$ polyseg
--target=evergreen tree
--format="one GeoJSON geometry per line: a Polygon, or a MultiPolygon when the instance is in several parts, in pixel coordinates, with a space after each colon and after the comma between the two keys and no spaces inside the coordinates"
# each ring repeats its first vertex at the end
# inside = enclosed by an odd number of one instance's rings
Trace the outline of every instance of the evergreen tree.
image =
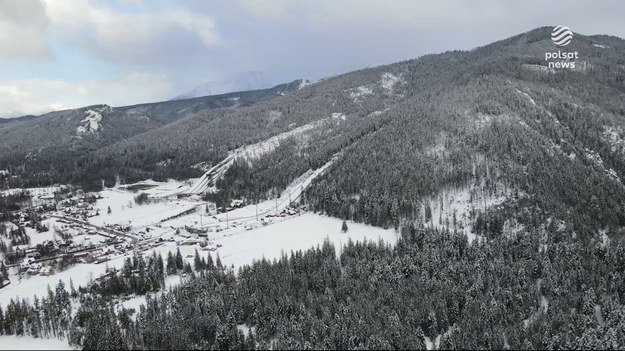
{"type": "Polygon", "coordinates": [[[177,264],[175,259],[171,251],[168,252],[167,261],[167,273],[168,275],[175,274],[177,271],[177,264]]]}
{"type": "Polygon", "coordinates": [[[196,271],[200,271],[204,269],[205,269],[204,263],[202,261],[198,252],[197,248],[195,249],[194,262],[194,267],[196,271]]]}

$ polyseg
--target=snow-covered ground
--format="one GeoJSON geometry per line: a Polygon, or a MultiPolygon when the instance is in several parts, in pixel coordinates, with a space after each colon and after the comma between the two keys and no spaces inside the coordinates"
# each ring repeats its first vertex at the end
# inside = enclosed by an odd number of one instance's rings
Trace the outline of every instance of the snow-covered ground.
{"type": "MultiPolygon", "coordinates": [[[[340,155],[338,155],[323,166],[316,170],[310,170],[293,181],[281,194],[280,198],[263,201],[257,205],[251,205],[236,209],[228,212],[228,220],[239,220],[256,219],[257,209],[259,218],[268,214],[275,214],[279,213],[287,207],[290,203],[298,200],[303,190],[307,188],[315,178],[324,172],[334,161],[340,155]]],[[[226,221],[226,214],[223,213],[216,216],[220,221],[226,221]]]]}
{"type": "Polygon", "coordinates": [[[392,92],[394,87],[398,82],[402,81],[400,77],[393,75],[395,74],[389,73],[388,72],[381,75],[380,85],[389,92],[392,92]]]}
{"type": "Polygon", "coordinates": [[[281,142],[289,138],[294,138],[300,144],[306,143],[308,139],[308,132],[316,128],[329,121],[334,121],[335,124],[345,120],[345,115],[341,113],[333,113],[330,117],[326,118],[300,126],[286,132],[281,133],[272,137],[257,143],[238,148],[229,152],[229,156],[213,167],[207,170],[203,176],[195,180],[192,185],[184,189],[178,191],[179,193],[192,194],[197,194],[206,192],[209,188],[209,184],[222,176],[233,163],[238,159],[252,160],[270,152],[274,150],[279,146],[281,142]]]}
{"type": "Polygon", "coordinates": [[[45,339],[26,336],[2,335],[0,338],[0,350],[73,350],[73,348],[68,345],[66,341],[58,339],[45,339]]]}
{"type": "Polygon", "coordinates": [[[554,73],[557,71],[556,70],[547,66],[534,64],[522,64],[522,67],[526,68],[533,71],[541,73],[554,73]]]}
{"type": "MultiPolygon", "coordinates": [[[[283,251],[287,253],[293,250],[305,250],[322,244],[326,237],[339,248],[350,238],[354,241],[361,241],[365,239],[376,240],[380,238],[389,243],[395,243],[398,237],[394,231],[348,222],[349,232],[341,233],[341,220],[334,218],[308,213],[302,215],[283,218],[277,223],[247,230],[242,227],[233,227],[229,230],[208,233],[210,246],[223,245],[210,254],[215,258],[219,255],[224,265],[238,267],[263,258],[271,259],[280,257],[283,251]]],[[[6,306],[11,299],[24,298],[31,300],[35,294],[41,296],[46,295],[48,286],[54,288],[59,280],[63,280],[68,290],[71,278],[75,287],[84,286],[94,279],[105,273],[107,267],[121,268],[126,257],[131,257],[132,253],[114,256],[106,263],[78,264],[62,272],[49,276],[30,276],[23,274],[21,280],[13,274],[10,285],[0,289],[0,306],[6,306]]],[[[165,257],[169,251],[175,252],[179,247],[184,258],[192,263],[193,258],[187,258],[188,255],[193,255],[196,249],[205,257],[209,253],[201,250],[198,244],[177,246],[175,242],[166,241],[163,245],[146,251],[144,255],[150,255],[155,251],[165,257]]],[[[176,285],[177,281],[167,281],[168,285],[176,285]]]]}
{"type": "Polygon", "coordinates": [[[80,122],[83,124],[77,127],[77,133],[80,134],[88,133],[92,134],[98,131],[101,127],[102,116],[101,113],[104,109],[98,111],[94,110],[87,110],[83,113],[85,113],[85,118],[80,122]]]}
{"type": "Polygon", "coordinates": [[[425,217],[425,207],[422,210],[423,222],[427,225],[442,230],[447,229],[463,233],[468,237],[469,243],[480,237],[473,232],[473,226],[478,212],[485,212],[494,207],[503,203],[508,197],[510,193],[509,189],[502,188],[497,194],[490,194],[479,187],[475,186],[450,189],[441,192],[436,196],[432,197],[424,206],[429,206],[431,211],[431,218],[428,222],[425,217]]]}
{"type": "Polygon", "coordinates": [[[5,190],[0,191],[0,195],[4,196],[13,195],[26,191],[36,198],[53,196],[55,192],[59,191],[68,186],[50,186],[48,187],[43,187],[21,188],[16,188],[5,190]]]}
{"type": "Polygon", "coordinates": [[[322,244],[326,238],[333,243],[338,251],[345,245],[350,238],[354,241],[375,240],[381,239],[388,243],[394,244],[398,238],[398,234],[393,230],[388,230],[356,223],[348,222],[348,233],[341,233],[342,220],[310,213],[302,215],[271,225],[233,235],[225,236],[214,239],[215,243],[223,245],[217,251],[220,255],[222,262],[227,266],[233,265],[237,268],[263,258],[271,259],[280,257],[283,251],[288,254],[292,251],[305,250],[322,244]]]}
{"type": "Polygon", "coordinates": [[[374,93],[372,86],[360,86],[356,88],[353,89],[349,89],[348,92],[350,97],[354,102],[358,103],[362,101],[367,98],[367,96],[373,95],[374,93]]]}
{"type": "MultiPolygon", "coordinates": [[[[134,202],[136,196],[143,192],[150,194],[154,192],[152,189],[135,193],[116,189],[108,189],[99,193],[104,198],[97,201],[95,207],[101,215],[90,218],[89,222],[97,225],[116,224],[130,224],[134,227],[141,227],[157,223],[162,220],[193,208],[199,203],[185,199],[168,201],[156,202],[144,205],[139,205],[134,202]],[[111,210],[111,214],[107,214],[109,206],[111,210]]],[[[157,189],[163,190],[161,187],[157,189]]]]}
{"type": "Polygon", "coordinates": [[[604,131],[603,133],[604,139],[610,146],[611,152],[623,152],[625,149],[625,141],[622,136],[625,134],[621,127],[604,126],[604,131]]]}
{"type": "Polygon", "coordinates": [[[47,241],[53,240],[55,237],[54,230],[54,226],[57,225],[55,219],[43,220],[42,224],[48,226],[48,231],[39,233],[34,229],[29,227],[25,227],[26,234],[30,236],[31,240],[30,245],[35,247],[37,244],[41,244],[47,241]]]}
{"type": "MultiPolygon", "coordinates": [[[[230,151],[228,156],[218,164],[210,168],[205,164],[200,163],[194,166],[207,168],[206,172],[202,177],[193,180],[193,184],[182,189],[177,189],[176,193],[191,194],[201,194],[211,189],[211,184],[224,175],[228,168],[238,159],[244,159],[250,161],[268,153],[274,150],[285,140],[290,138],[295,139],[298,144],[303,145],[308,142],[309,136],[309,132],[327,123],[339,124],[346,119],[346,115],[340,112],[336,112],[325,118],[297,127],[254,144],[243,146],[234,150],[230,151]]],[[[391,87],[398,81],[387,77],[393,82],[385,84],[391,87]]],[[[271,111],[277,113],[276,111],[271,111]]]]}

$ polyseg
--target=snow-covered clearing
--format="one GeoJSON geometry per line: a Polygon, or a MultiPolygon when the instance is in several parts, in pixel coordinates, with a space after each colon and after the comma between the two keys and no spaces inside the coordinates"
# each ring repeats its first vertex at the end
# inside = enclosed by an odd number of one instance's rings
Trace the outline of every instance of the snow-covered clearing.
{"type": "Polygon", "coordinates": [[[440,344],[441,335],[439,334],[435,339],[433,342],[429,337],[425,336],[424,339],[426,350],[437,350],[440,344]]]}
{"type": "Polygon", "coordinates": [[[473,232],[473,226],[479,212],[485,212],[494,207],[503,203],[508,197],[510,191],[502,187],[497,193],[491,194],[479,187],[475,186],[469,186],[471,187],[457,188],[441,191],[440,193],[426,201],[421,211],[423,223],[440,230],[448,229],[451,231],[457,231],[466,235],[470,242],[480,237],[473,232]],[[426,206],[430,206],[431,214],[431,218],[427,221],[426,214],[426,206]]]}
{"type": "Polygon", "coordinates": [[[317,245],[321,245],[326,238],[333,243],[338,251],[346,244],[348,240],[356,241],[373,240],[377,242],[380,238],[388,243],[393,244],[398,240],[398,234],[393,231],[351,222],[348,222],[348,233],[341,233],[342,220],[310,213],[299,216],[271,225],[233,235],[216,238],[213,242],[224,245],[216,251],[220,254],[222,262],[228,266],[233,265],[236,269],[255,260],[279,258],[283,252],[288,254],[292,251],[306,250],[317,245]]]}
{"type": "Polygon", "coordinates": [[[83,124],[77,127],[77,132],[80,134],[88,133],[92,134],[98,131],[101,127],[100,122],[101,124],[102,118],[101,111],[87,110],[85,112],[85,118],[80,122],[83,124]]]}
{"type": "Polygon", "coordinates": [[[237,329],[243,333],[246,338],[249,336],[250,332],[255,335],[256,331],[256,326],[251,327],[245,324],[240,324],[242,325],[237,325],[237,329]]]}
{"type": "Polygon", "coordinates": [[[517,123],[525,128],[530,128],[527,124],[521,117],[517,115],[507,114],[494,115],[481,113],[477,113],[474,118],[474,126],[477,131],[480,131],[491,125],[495,121],[510,123],[517,123]]]}
{"type": "Polygon", "coordinates": [[[165,219],[191,209],[198,206],[198,202],[182,199],[178,200],[155,202],[144,205],[139,205],[134,202],[135,198],[140,192],[144,192],[151,195],[160,193],[159,191],[167,192],[161,188],[157,188],[134,193],[130,191],[124,191],[116,189],[108,189],[100,192],[100,195],[104,198],[97,201],[94,207],[99,211],[100,215],[89,219],[89,222],[101,226],[108,224],[129,224],[135,227],[143,227],[157,223],[165,219]],[[109,206],[111,210],[111,214],[107,214],[109,206]]]}
{"type": "MultiPolygon", "coordinates": [[[[75,288],[79,286],[85,286],[91,281],[106,273],[107,267],[120,269],[123,265],[125,258],[132,257],[132,251],[124,255],[120,254],[112,256],[109,261],[100,264],[92,263],[79,263],[61,272],[48,276],[43,276],[39,275],[31,276],[27,274],[17,275],[17,267],[11,269],[11,283],[0,290],[0,306],[6,306],[11,299],[24,298],[32,302],[32,299],[35,295],[40,296],[46,296],[48,285],[53,290],[61,279],[69,291],[70,279],[73,283],[75,288]]],[[[144,252],[143,255],[150,255],[155,251],[166,257],[168,251],[176,252],[176,245],[173,241],[167,243],[154,249],[150,249],[144,252]]],[[[179,246],[183,256],[192,255],[197,246],[179,246]]],[[[185,259],[192,263],[192,259],[185,259]]]]}
{"type": "Polygon", "coordinates": [[[625,134],[622,128],[618,127],[608,126],[604,126],[603,136],[605,141],[609,144],[612,152],[625,152],[625,141],[622,136],[625,134]]]}
{"type": "Polygon", "coordinates": [[[601,246],[605,248],[609,246],[611,241],[608,235],[607,234],[607,229],[602,229],[604,230],[600,230],[599,233],[601,241],[601,246]]]}
{"type": "Polygon", "coordinates": [[[397,83],[401,81],[401,78],[391,73],[386,73],[382,74],[380,82],[380,85],[388,92],[392,92],[394,87],[397,83]]]}
{"type": "Polygon", "coordinates": [[[533,71],[543,73],[554,73],[557,71],[556,70],[547,66],[534,64],[523,64],[522,67],[526,68],[533,71]]]}
{"type": "Polygon", "coordinates": [[[356,88],[347,90],[350,97],[353,101],[357,103],[362,101],[366,97],[374,94],[373,90],[371,86],[365,85],[367,86],[360,86],[356,88]]]}
{"type": "Polygon", "coordinates": [[[306,79],[302,79],[298,88],[298,90],[314,84],[318,82],[317,81],[313,81],[306,79]]]}
{"type": "MultiPolygon", "coordinates": [[[[134,309],[135,311],[139,311],[141,306],[146,304],[147,300],[147,295],[130,295],[130,296],[119,298],[116,303],[116,307],[119,312],[122,308],[129,309],[134,309]]],[[[171,275],[166,277],[165,278],[165,289],[152,293],[148,293],[152,298],[157,297],[161,297],[165,293],[169,291],[173,288],[181,284],[185,280],[191,279],[189,277],[183,278],[179,275],[171,275]]],[[[137,314],[133,314],[132,317],[136,319],[137,314]]]]}
{"type": "Polygon", "coordinates": [[[30,227],[25,227],[26,234],[30,236],[31,239],[30,244],[32,246],[36,246],[37,244],[41,244],[45,242],[45,241],[49,241],[55,239],[54,226],[59,226],[54,219],[50,219],[42,221],[42,224],[48,226],[48,231],[39,233],[34,229],[30,227]]]}
{"type": "Polygon", "coordinates": [[[65,340],[55,339],[33,338],[35,337],[27,336],[3,335],[0,338],[0,350],[72,350],[75,348],[71,348],[65,340]]]}

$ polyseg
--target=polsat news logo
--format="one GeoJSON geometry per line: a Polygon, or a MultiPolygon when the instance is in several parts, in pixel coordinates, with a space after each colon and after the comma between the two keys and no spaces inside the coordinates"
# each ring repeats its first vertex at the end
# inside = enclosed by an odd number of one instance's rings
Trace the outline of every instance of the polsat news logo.
{"type": "MultiPolygon", "coordinates": [[[[561,68],[576,69],[576,62],[572,60],[577,60],[579,55],[577,51],[571,52],[564,52],[560,50],[552,52],[545,52],[545,59],[548,63],[548,67],[553,69],[561,68]]],[[[554,44],[560,47],[564,47],[571,43],[573,36],[573,32],[566,26],[559,25],[559,26],[554,27],[551,33],[551,38],[554,44]]]]}
{"type": "Polygon", "coordinates": [[[573,37],[573,33],[568,27],[564,26],[557,26],[553,28],[551,35],[552,41],[557,45],[562,47],[567,45],[571,42],[573,37]]]}

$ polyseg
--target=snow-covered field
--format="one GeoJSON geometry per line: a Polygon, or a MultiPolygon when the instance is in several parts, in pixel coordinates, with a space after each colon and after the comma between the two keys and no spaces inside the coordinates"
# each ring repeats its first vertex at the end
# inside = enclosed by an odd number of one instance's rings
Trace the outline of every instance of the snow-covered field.
{"type": "MultiPolygon", "coordinates": [[[[394,231],[348,222],[348,233],[341,232],[342,220],[306,212],[290,206],[297,202],[302,192],[341,155],[337,154],[319,169],[309,170],[293,181],[278,198],[233,209],[225,213],[215,213],[214,205],[204,201],[197,195],[186,193],[184,197],[177,196],[193,186],[192,180],[185,182],[172,181],[164,182],[147,181],[108,188],[95,194],[96,203],[88,203],[79,194],[69,199],[62,209],[48,214],[43,222],[50,230],[38,234],[34,229],[26,228],[32,245],[58,240],[55,227],[72,235],[74,244],[92,243],[104,252],[114,251],[104,263],[79,263],[61,272],[57,272],[49,276],[18,274],[18,267],[10,268],[10,284],[0,290],[0,306],[6,306],[11,300],[22,299],[32,302],[34,296],[46,296],[48,288],[54,289],[61,280],[69,291],[71,282],[76,289],[105,274],[109,268],[121,269],[126,259],[131,257],[137,249],[145,256],[151,256],[155,252],[165,257],[179,249],[185,261],[192,263],[196,249],[204,257],[211,255],[214,261],[219,256],[224,267],[233,267],[236,272],[242,266],[264,258],[272,260],[294,251],[310,249],[323,244],[326,239],[333,243],[339,253],[347,241],[380,240],[395,245],[399,235],[394,231]],[[111,233],[136,247],[127,251],[120,244],[115,250],[104,241],[111,233]],[[136,196],[142,193],[148,194],[148,201],[141,205],[136,202],[136,196]],[[127,228],[128,232],[103,228],[114,223],[127,228]],[[195,233],[206,230],[206,237],[198,237],[195,233]],[[203,250],[200,243],[206,243],[209,250],[203,250]]],[[[276,147],[282,138],[302,135],[315,126],[304,125],[285,134],[247,147],[239,152],[242,157],[253,158],[276,147]]],[[[12,344],[19,340],[26,348],[67,349],[65,342],[54,340],[55,344],[31,338],[15,338],[5,337],[0,343],[8,349],[15,349],[12,344]]],[[[137,296],[119,302],[119,306],[136,308],[145,301],[145,296],[137,296]]],[[[177,275],[165,278],[167,289],[179,284],[185,279],[177,275]]],[[[49,197],[57,188],[38,189],[39,193],[49,197]]],[[[345,115],[337,114],[327,120],[341,120],[345,115]]],[[[232,161],[225,159],[222,166],[232,161]]]]}
{"type": "Polygon", "coordinates": [[[35,338],[27,336],[2,335],[0,338],[0,350],[74,350],[67,343],[66,341],[57,339],[49,339],[35,338]]]}
{"type": "Polygon", "coordinates": [[[246,231],[239,234],[216,238],[214,242],[223,245],[218,251],[223,263],[229,266],[233,265],[237,268],[263,258],[271,259],[280,257],[283,251],[288,254],[292,251],[305,250],[322,244],[326,237],[338,250],[350,240],[357,241],[372,240],[377,241],[381,239],[388,243],[394,244],[398,238],[398,234],[393,230],[388,230],[356,223],[348,222],[349,229],[347,233],[341,233],[341,220],[335,218],[309,213],[308,213],[271,225],[254,230],[246,231]]]}
{"type": "Polygon", "coordinates": [[[141,205],[135,204],[134,199],[141,192],[151,193],[150,190],[142,191],[136,193],[114,189],[108,189],[99,193],[104,198],[98,200],[95,207],[100,213],[100,215],[89,219],[89,222],[97,225],[116,224],[130,224],[134,227],[141,227],[157,223],[162,220],[193,208],[199,203],[183,199],[179,201],[165,201],[152,203],[148,205],[141,205]],[[110,206],[111,213],[107,214],[110,206]]]}
{"type": "MultiPolygon", "coordinates": [[[[209,233],[209,242],[213,245],[223,245],[211,254],[214,260],[218,253],[224,265],[237,268],[263,258],[271,259],[280,257],[281,253],[299,250],[305,250],[322,244],[326,237],[338,248],[345,244],[349,238],[355,241],[382,239],[394,245],[398,237],[394,231],[348,222],[349,232],[341,233],[341,220],[334,218],[308,213],[298,216],[284,218],[281,222],[251,230],[246,230],[240,227],[218,233],[209,233]]],[[[98,264],[78,264],[62,272],[49,276],[32,276],[24,275],[21,280],[14,276],[10,285],[0,289],[0,305],[6,306],[11,299],[20,298],[32,299],[34,295],[42,296],[46,294],[48,285],[52,288],[62,279],[69,290],[70,278],[75,287],[83,286],[106,272],[106,267],[121,268],[126,257],[132,257],[128,252],[128,256],[122,255],[112,257],[110,261],[98,264]]],[[[169,251],[175,252],[178,246],[185,260],[192,261],[187,255],[193,255],[196,248],[204,256],[210,253],[201,250],[198,244],[177,246],[175,242],[167,241],[161,246],[145,251],[144,255],[150,255],[155,251],[165,257],[169,251]]],[[[168,281],[168,285],[176,285],[177,281],[168,281]]]]}

